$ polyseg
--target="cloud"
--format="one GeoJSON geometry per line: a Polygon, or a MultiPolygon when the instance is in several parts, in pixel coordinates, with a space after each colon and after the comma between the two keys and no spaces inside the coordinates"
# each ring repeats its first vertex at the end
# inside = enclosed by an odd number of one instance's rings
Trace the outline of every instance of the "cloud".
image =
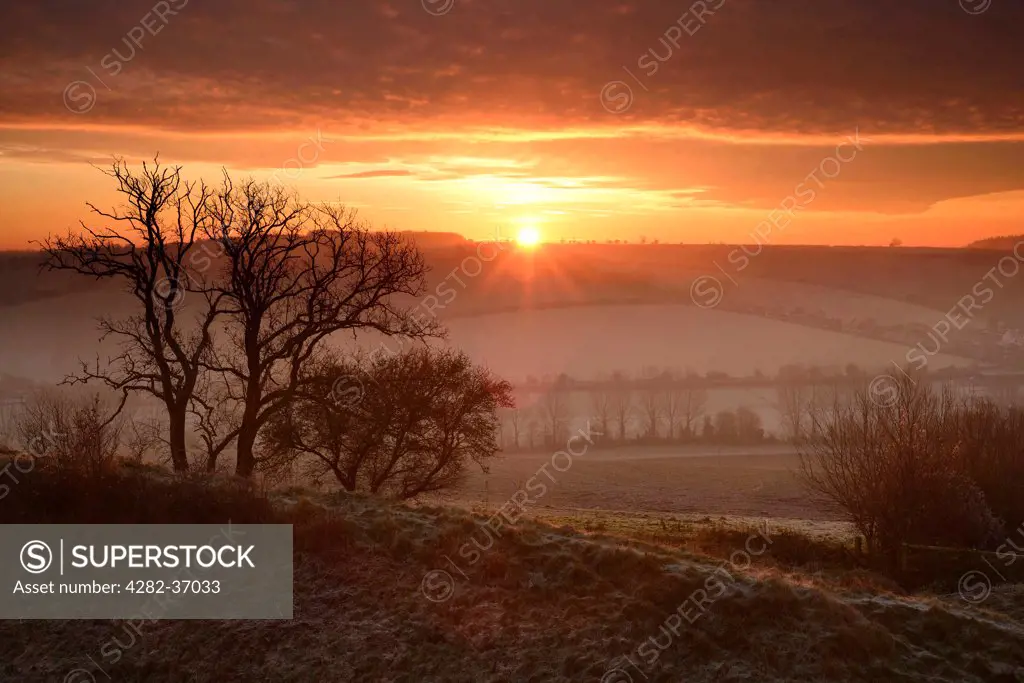
{"type": "Polygon", "coordinates": [[[387,177],[401,177],[414,175],[412,171],[396,169],[382,169],[377,170],[358,172],[354,173],[328,176],[327,179],[367,179],[387,177]]]}
{"type": "MultiPolygon", "coordinates": [[[[537,209],[638,213],[716,207],[763,211],[777,206],[846,137],[858,130],[871,142],[817,197],[809,212],[927,213],[931,207],[960,198],[1024,190],[1024,41],[1018,40],[1024,5],[1016,0],[995,0],[983,14],[969,15],[953,0],[625,0],[609,3],[586,0],[452,0],[450,12],[434,17],[416,0],[344,3],[333,0],[172,0],[142,5],[112,0],[0,3],[0,161],[14,164],[95,162],[119,153],[134,161],[148,158],[253,171],[282,169],[319,130],[324,136],[323,152],[302,166],[302,182],[386,179],[441,206],[468,196],[477,206],[519,202],[537,209]],[[617,80],[613,95],[627,100],[601,100],[602,89],[617,80]],[[617,115],[608,110],[616,101],[630,105],[617,115]]],[[[382,202],[383,182],[337,185],[369,204],[382,202]]]]}
{"type": "Polygon", "coordinates": [[[161,9],[178,7],[174,15],[114,0],[40,0],[0,6],[1,82],[5,94],[0,123],[91,122],[191,131],[300,129],[315,126],[363,134],[398,126],[457,135],[463,127],[555,132],[562,129],[646,125],[693,132],[835,134],[859,126],[876,134],[1010,134],[1024,131],[1023,44],[1016,29],[1024,20],[1024,5],[996,0],[985,14],[969,15],[953,0],[778,0],[706,0],[688,5],[670,0],[630,3],[457,0],[447,14],[432,17],[419,2],[340,3],[329,0],[224,0],[206,2],[167,0],[161,9]],[[89,82],[96,90],[96,106],[80,116],[66,109],[61,97],[67,83],[78,80],[89,82]],[[632,107],[618,117],[607,112],[598,97],[603,85],[621,79],[633,92],[632,107]]]}

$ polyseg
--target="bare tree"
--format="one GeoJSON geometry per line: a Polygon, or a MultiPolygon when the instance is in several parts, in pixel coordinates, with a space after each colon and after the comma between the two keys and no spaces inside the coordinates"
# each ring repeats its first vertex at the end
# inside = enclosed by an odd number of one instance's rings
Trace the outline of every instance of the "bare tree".
{"type": "Polygon", "coordinates": [[[543,445],[543,437],[544,431],[542,421],[537,417],[536,410],[529,413],[527,424],[527,431],[529,443],[529,448],[533,449],[543,445]]]}
{"type": "Polygon", "coordinates": [[[403,500],[456,485],[470,461],[486,471],[487,461],[500,449],[496,439],[499,408],[512,406],[511,386],[484,369],[474,366],[464,353],[431,350],[423,348],[353,364],[326,365],[313,374],[307,395],[272,416],[260,440],[268,453],[263,464],[274,469],[305,455],[311,477],[332,473],[340,485],[349,491],[362,490],[403,500]],[[336,405],[330,392],[339,378],[359,373],[364,388],[357,411],[336,405]]]}
{"type": "Polygon", "coordinates": [[[129,458],[137,462],[165,460],[167,456],[166,449],[166,439],[161,436],[166,433],[166,426],[163,421],[150,417],[140,418],[133,415],[125,420],[122,440],[124,449],[129,458]]]}
{"type": "Polygon", "coordinates": [[[236,437],[236,475],[250,477],[257,464],[254,447],[260,429],[278,412],[290,404],[303,389],[305,365],[315,364],[325,339],[338,332],[374,331],[388,336],[401,335],[416,339],[444,335],[436,319],[419,320],[410,308],[401,304],[401,296],[414,297],[424,292],[426,267],[415,245],[394,232],[372,232],[355,220],[354,213],[328,205],[313,207],[300,202],[284,190],[250,180],[236,188],[226,176],[223,186],[209,203],[217,236],[224,236],[227,248],[224,276],[211,290],[224,299],[229,344],[218,345],[209,369],[226,376],[227,400],[238,404],[239,422],[212,449],[236,437]]]}
{"type": "Polygon", "coordinates": [[[614,372],[610,382],[611,402],[611,409],[612,415],[617,425],[617,436],[620,441],[626,440],[633,407],[633,392],[627,377],[622,372],[614,372]]]}
{"type": "Polygon", "coordinates": [[[591,411],[594,416],[596,424],[595,431],[599,434],[608,434],[612,418],[614,399],[612,393],[606,387],[600,386],[590,392],[590,398],[592,407],[591,411]]]}
{"type": "Polygon", "coordinates": [[[857,392],[851,402],[836,402],[831,410],[815,413],[813,435],[801,442],[799,475],[807,487],[841,509],[867,541],[869,551],[880,551],[892,564],[903,542],[953,542],[966,545],[982,545],[998,533],[998,525],[977,485],[958,468],[956,454],[961,448],[957,430],[959,408],[948,391],[936,396],[919,379],[908,374],[891,378],[883,391],[877,385],[857,392]]]}
{"type": "Polygon", "coordinates": [[[642,375],[639,396],[639,404],[643,417],[643,424],[644,436],[649,439],[657,439],[659,435],[659,428],[664,410],[665,398],[665,393],[661,385],[665,378],[659,374],[655,368],[645,368],[642,375]]]}
{"type": "Polygon", "coordinates": [[[830,380],[818,367],[806,367],[798,365],[785,365],[778,372],[777,405],[781,414],[784,433],[794,442],[814,436],[820,424],[814,419],[814,415],[822,410],[829,410],[838,401],[851,401],[851,394],[849,382],[843,383],[833,376],[830,380]]]}
{"type": "Polygon", "coordinates": [[[107,211],[88,205],[94,214],[105,221],[104,227],[88,227],[83,221],[81,232],[44,240],[45,267],[120,282],[134,299],[139,312],[123,320],[101,319],[102,338],[110,337],[119,345],[119,353],[101,365],[98,358],[94,364],[82,362],[80,372],[66,379],[68,383],[98,381],[121,394],[120,412],[129,393],[148,393],[162,401],[168,413],[168,441],[173,467],[178,471],[188,470],[186,438],[189,406],[194,397],[203,357],[212,343],[211,329],[218,314],[216,293],[187,296],[201,275],[193,265],[202,246],[202,237],[214,233],[206,205],[212,194],[205,185],[183,181],[178,167],[143,164],[141,172],[132,172],[124,161],[117,159],[107,173],[125,201],[124,207],[107,211]],[[186,297],[196,313],[191,321],[183,320],[186,297]]]}
{"type": "Polygon", "coordinates": [[[644,437],[652,439],[657,439],[660,435],[659,426],[662,421],[662,414],[664,399],[663,392],[657,388],[647,387],[640,392],[640,406],[643,416],[643,423],[644,437]]]}
{"type": "Polygon", "coordinates": [[[521,409],[517,403],[509,409],[509,421],[512,429],[513,449],[519,451],[521,442],[520,435],[523,424],[523,417],[521,409]]]}
{"type": "Polygon", "coordinates": [[[664,411],[667,428],[667,435],[670,440],[680,438],[680,421],[683,411],[683,406],[686,395],[678,372],[670,371],[667,375],[667,384],[664,395],[664,411]]]}
{"type": "Polygon", "coordinates": [[[708,399],[707,391],[704,387],[696,386],[696,377],[687,377],[687,385],[681,389],[679,400],[679,408],[681,416],[682,428],[687,437],[695,437],[697,430],[697,425],[705,415],[707,409],[708,399]]]}
{"type": "Polygon", "coordinates": [[[189,408],[195,423],[195,430],[202,444],[203,458],[200,468],[208,473],[214,473],[217,469],[220,455],[231,445],[240,421],[240,402],[232,399],[232,384],[227,373],[204,373],[196,390],[196,397],[189,408]]]}
{"type": "Polygon", "coordinates": [[[564,434],[567,430],[569,415],[569,393],[568,378],[564,375],[559,375],[542,397],[541,406],[544,416],[551,446],[558,444],[564,439],[564,434]]]}

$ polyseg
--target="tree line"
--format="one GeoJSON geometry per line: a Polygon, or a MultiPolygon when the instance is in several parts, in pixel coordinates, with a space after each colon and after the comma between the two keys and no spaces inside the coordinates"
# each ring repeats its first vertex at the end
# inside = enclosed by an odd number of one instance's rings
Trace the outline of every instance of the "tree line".
{"type": "Polygon", "coordinates": [[[718,444],[757,444],[775,438],[765,431],[761,417],[750,408],[742,406],[734,410],[722,410],[712,413],[708,411],[708,389],[688,380],[692,374],[669,370],[659,371],[649,368],[643,371],[640,379],[632,379],[622,372],[614,372],[606,379],[590,384],[580,384],[562,374],[542,390],[532,391],[519,389],[515,404],[500,411],[502,445],[506,451],[525,451],[552,447],[564,442],[576,412],[584,411],[596,431],[595,446],[615,446],[629,443],[641,445],[703,441],[718,444]],[[585,396],[585,406],[572,406],[572,395],[585,396]]]}

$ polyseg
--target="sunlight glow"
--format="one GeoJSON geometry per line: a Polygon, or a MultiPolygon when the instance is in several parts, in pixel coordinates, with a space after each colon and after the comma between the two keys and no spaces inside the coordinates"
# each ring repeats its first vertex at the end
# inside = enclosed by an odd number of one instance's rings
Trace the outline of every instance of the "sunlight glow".
{"type": "Polygon", "coordinates": [[[540,232],[536,227],[528,226],[519,230],[516,240],[518,244],[523,247],[531,248],[537,246],[541,240],[540,232]]]}

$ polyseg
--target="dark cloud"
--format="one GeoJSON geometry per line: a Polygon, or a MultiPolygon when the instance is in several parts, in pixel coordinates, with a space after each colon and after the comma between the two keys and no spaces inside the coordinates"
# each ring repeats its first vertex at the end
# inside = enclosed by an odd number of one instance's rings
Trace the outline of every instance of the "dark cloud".
{"type": "Polygon", "coordinates": [[[987,11],[972,16],[955,0],[736,0],[603,2],[596,0],[391,0],[385,3],[326,0],[168,0],[161,2],[38,0],[0,5],[0,122],[55,122],[131,124],[189,131],[343,126],[359,131],[394,125],[454,129],[475,124],[533,128],[647,122],[724,130],[845,133],[857,126],[878,133],[1019,133],[1024,127],[1024,2],[993,0],[987,11]],[[632,89],[633,103],[623,114],[609,114],[598,97],[606,83],[619,79],[632,89]],[[96,89],[96,104],[78,116],[63,106],[64,87],[80,79],[96,89]],[[424,9],[449,7],[451,11],[436,17],[424,9]]]}

